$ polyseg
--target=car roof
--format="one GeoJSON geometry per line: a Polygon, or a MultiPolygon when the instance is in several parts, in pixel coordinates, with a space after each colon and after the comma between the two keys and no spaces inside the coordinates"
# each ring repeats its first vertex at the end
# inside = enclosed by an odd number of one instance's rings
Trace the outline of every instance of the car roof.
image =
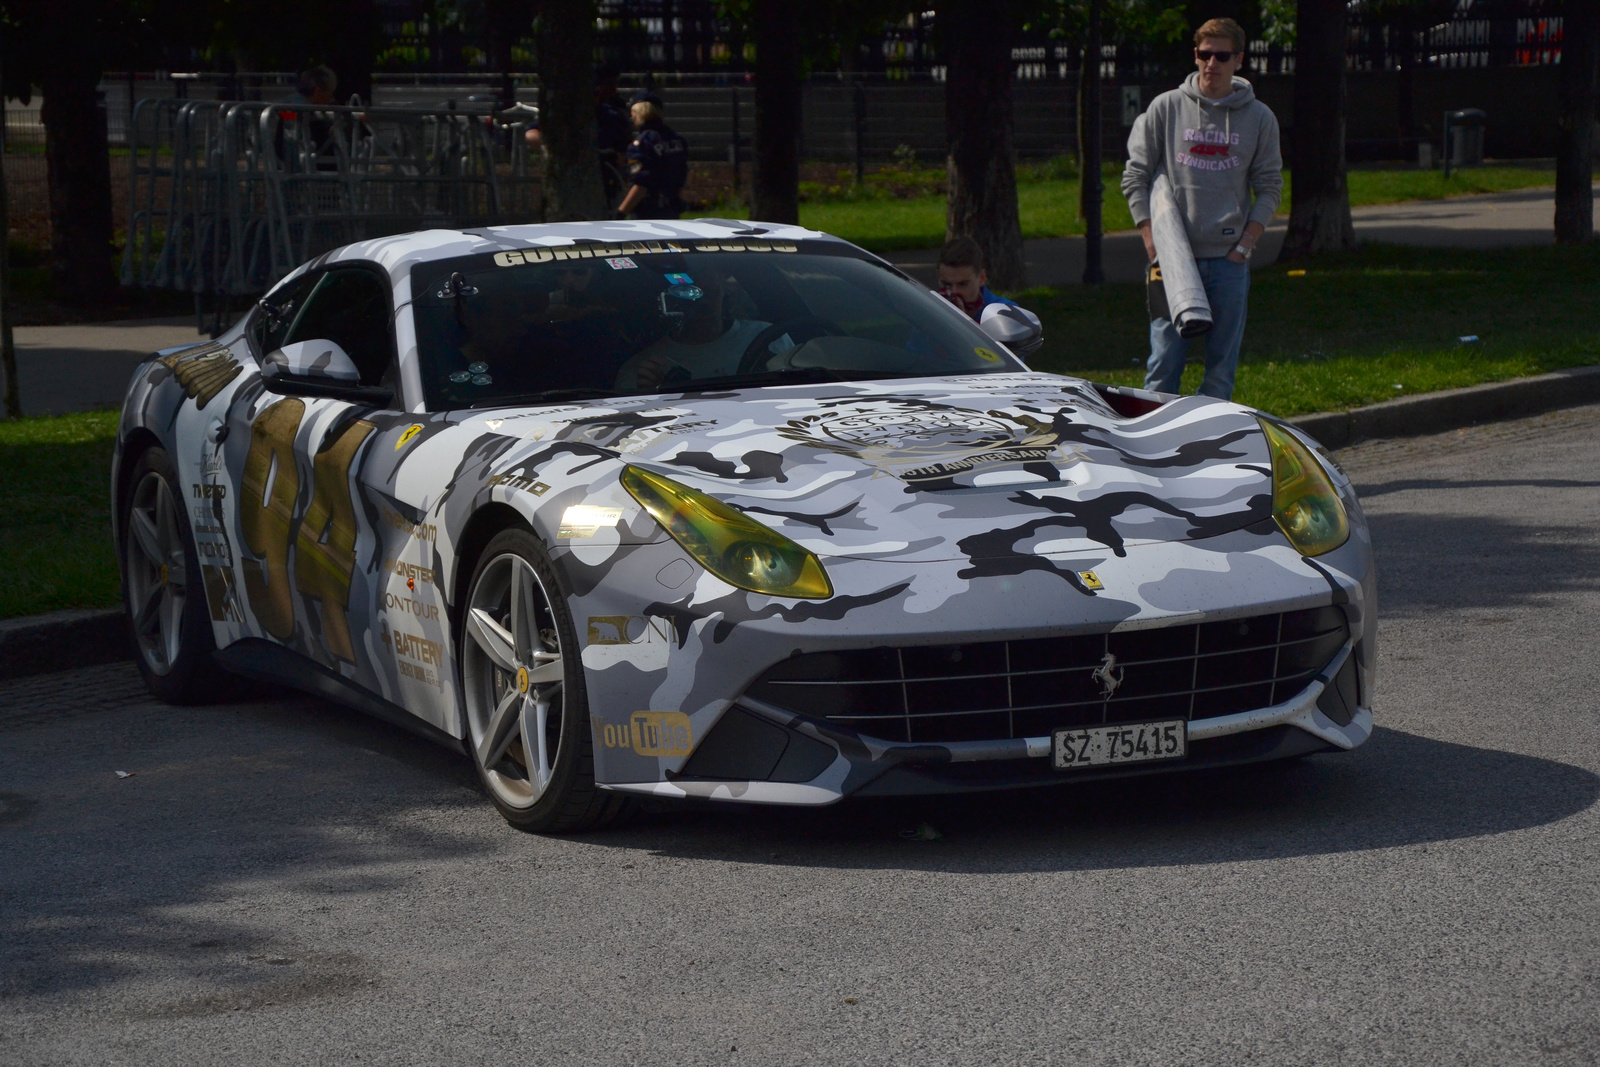
{"type": "Polygon", "coordinates": [[[655,241],[757,240],[824,241],[851,248],[848,242],[824,233],[794,225],[711,218],[687,220],[624,220],[573,222],[416,231],[353,243],[330,251],[287,274],[278,286],[307,271],[340,262],[358,261],[378,264],[388,272],[397,290],[409,290],[410,269],[419,263],[484,253],[595,242],[616,243],[655,241]]]}

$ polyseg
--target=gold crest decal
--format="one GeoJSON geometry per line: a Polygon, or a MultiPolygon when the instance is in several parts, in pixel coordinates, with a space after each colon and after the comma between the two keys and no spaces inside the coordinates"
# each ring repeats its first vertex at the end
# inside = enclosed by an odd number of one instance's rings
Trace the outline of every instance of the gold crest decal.
{"type": "Polygon", "coordinates": [[[1104,585],[1093,570],[1086,570],[1088,571],[1078,572],[1078,577],[1086,588],[1092,591],[1103,590],[1104,585]]]}

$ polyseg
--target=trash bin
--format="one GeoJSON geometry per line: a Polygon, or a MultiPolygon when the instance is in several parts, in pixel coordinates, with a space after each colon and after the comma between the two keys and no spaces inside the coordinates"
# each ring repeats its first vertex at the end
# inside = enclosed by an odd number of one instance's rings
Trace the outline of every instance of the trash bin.
{"type": "Polygon", "coordinates": [[[1487,114],[1483,110],[1470,108],[1444,112],[1443,151],[1445,174],[1447,178],[1452,166],[1458,167],[1482,164],[1484,156],[1484,139],[1487,114]]]}

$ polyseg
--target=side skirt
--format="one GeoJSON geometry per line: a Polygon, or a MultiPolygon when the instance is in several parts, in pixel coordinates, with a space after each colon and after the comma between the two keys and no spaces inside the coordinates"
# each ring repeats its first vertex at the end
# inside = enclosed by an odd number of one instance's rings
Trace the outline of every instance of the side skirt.
{"type": "Polygon", "coordinates": [[[246,677],[274,684],[286,684],[307,693],[333,701],[370,715],[462,754],[468,754],[464,742],[419,718],[406,709],[373,694],[338,674],[282,646],[260,638],[245,638],[214,652],[214,660],[225,670],[246,677]]]}

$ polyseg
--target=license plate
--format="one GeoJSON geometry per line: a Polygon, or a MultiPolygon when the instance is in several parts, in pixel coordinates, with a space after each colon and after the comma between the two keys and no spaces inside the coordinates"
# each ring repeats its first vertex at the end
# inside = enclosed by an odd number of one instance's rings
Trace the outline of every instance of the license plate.
{"type": "Polygon", "coordinates": [[[1053,732],[1053,764],[1058,770],[1183,758],[1186,754],[1186,723],[1182,720],[1059,729],[1053,732]]]}

